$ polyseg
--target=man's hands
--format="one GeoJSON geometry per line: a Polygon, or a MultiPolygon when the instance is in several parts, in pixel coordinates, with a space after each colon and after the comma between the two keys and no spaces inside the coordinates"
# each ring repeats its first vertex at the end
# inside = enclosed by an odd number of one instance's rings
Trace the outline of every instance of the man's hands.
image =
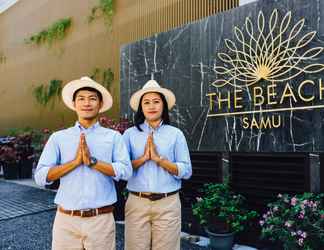
{"type": "Polygon", "coordinates": [[[82,164],[89,165],[90,163],[90,154],[89,149],[86,142],[84,133],[80,135],[80,140],[76,155],[74,162],[76,166],[78,166],[82,164]]]}
{"type": "MultiPolygon", "coordinates": [[[[89,166],[90,164],[90,156],[91,158],[90,152],[85,139],[85,135],[81,133],[80,138],[80,140],[78,148],[74,160],[71,161],[51,168],[50,169],[47,176],[47,181],[54,181],[58,179],[72,171],[81,165],[84,164],[89,166]]],[[[99,161],[98,162],[92,169],[94,168],[105,175],[110,176],[115,176],[115,173],[113,168],[111,164],[106,163],[99,161]]]]}

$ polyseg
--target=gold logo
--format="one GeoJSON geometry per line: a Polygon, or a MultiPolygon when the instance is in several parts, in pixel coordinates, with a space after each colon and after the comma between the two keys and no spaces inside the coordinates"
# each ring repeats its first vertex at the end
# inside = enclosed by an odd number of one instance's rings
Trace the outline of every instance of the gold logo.
{"type": "Polygon", "coordinates": [[[316,30],[301,36],[301,32],[305,24],[305,19],[300,19],[291,29],[291,23],[292,15],[290,11],[279,21],[277,9],[273,9],[267,26],[263,12],[259,11],[256,28],[254,28],[252,21],[247,17],[243,28],[234,27],[234,35],[236,43],[229,39],[225,39],[225,45],[229,53],[218,53],[219,59],[224,63],[226,67],[220,66],[214,66],[214,71],[225,79],[218,79],[211,84],[215,87],[222,87],[228,84],[239,88],[253,85],[262,79],[273,82],[284,82],[296,77],[302,73],[316,73],[324,70],[324,64],[313,63],[318,55],[323,52],[323,47],[315,47],[310,49],[306,49],[308,44],[312,41],[316,34],[316,30]]]}

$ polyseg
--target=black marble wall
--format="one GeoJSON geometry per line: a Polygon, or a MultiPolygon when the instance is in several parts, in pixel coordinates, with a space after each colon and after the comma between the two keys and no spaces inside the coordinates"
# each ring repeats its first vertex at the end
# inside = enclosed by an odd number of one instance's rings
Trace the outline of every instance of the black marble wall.
{"type": "MultiPolygon", "coordinates": [[[[311,31],[316,31],[316,34],[310,43],[298,53],[299,57],[307,49],[315,47],[324,47],[324,0],[261,0],[260,1],[237,8],[178,28],[134,43],[126,45],[121,48],[121,116],[133,117],[133,113],[129,105],[129,99],[132,93],[140,88],[145,82],[153,77],[165,87],[174,91],[178,101],[171,113],[172,122],[184,132],[191,150],[236,151],[277,152],[295,152],[299,151],[312,152],[324,151],[324,129],[322,125],[324,117],[324,111],[320,108],[278,112],[216,117],[207,117],[211,113],[208,93],[232,91],[233,86],[227,85],[220,89],[214,87],[211,83],[223,77],[215,72],[214,66],[229,66],[220,60],[217,54],[221,52],[229,52],[225,45],[225,39],[230,39],[235,42],[234,26],[244,30],[246,17],[249,17],[255,30],[260,10],[264,13],[265,27],[269,26],[270,16],[274,9],[278,10],[278,28],[285,15],[291,10],[291,23],[287,29],[289,32],[300,19],[305,18],[305,23],[300,33],[299,38],[311,31]],[[243,128],[243,122],[244,117],[250,121],[258,120],[272,116],[281,117],[281,125],[277,128],[259,128],[255,127],[243,128]]],[[[293,91],[297,92],[299,84],[306,79],[313,80],[316,85],[304,89],[306,95],[314,94],[315,99],[307,105],[322,105],[317,87],[319,80],[322,76],[324,85],[324,70],[317,73],[303,73],[294,78],[283,83],[289,83],[293,91]]],[[[260,110],[260,107],[254,107],[251,103],[250,93],[247,87],[242,89],[244,95],[242,111],[260,110]]],[[[261,109],[278,108],[306,105],[300,102],[294,104],[292,98],[286,100],[280,105],[274,106],[264,105],[261,109]]],[[[304,64],[298,66],[305,67],[309,63],[324,63],[324,55],[322,51],[312,60],[305,60],[304,64]]],[[[278,92],[283,92],[284,84],[278,83],[278,92]]],[[[283,35],[286,39],[289,33],[283,35]]],[[[231,108],[228,112],[236,111],[231,108]]]]}

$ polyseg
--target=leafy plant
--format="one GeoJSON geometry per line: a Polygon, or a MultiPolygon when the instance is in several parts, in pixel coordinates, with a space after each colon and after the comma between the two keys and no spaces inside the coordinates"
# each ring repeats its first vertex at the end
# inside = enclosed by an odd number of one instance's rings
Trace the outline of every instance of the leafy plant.
{"type": "Polygon", "coordinates": [[[6,57],[4,53],[2,52],[0,52],[0,64],[2,64],[6,63],[7,58],[6,57]]]}
{"type": "Polygon", "coordinates": [[[93,72],[90,76],[90,78],[94,80],[98,80],[100,73],[101,70],[99,68],[95,68],[93,72]]]}
{"type": "Polygon", "coordinates": [[[114,74],[110,67],[105,70],[99,69],[100,68],[95,68],[93,73],[91,74],[90,78],[97,81],[102,82],[102,85],[108,89],[110,89],[111,85],[113,82],[114,78],[114,74]]]}
{"type": "Polygon", "coordinates": [[[113,15],[114,13],[113,9],[114,5],[114,1],[112,0],[99,0],[99,4],[95,6],[91,9],[91,13],[88,17],[88,22],[90,23],[95,19],[98,17],[99,17],[103,16],[105,23],[107,26],[107,27],[111,28],[113,15]]]}
{"type": "Polygon", "coordinates": [[[10,144],[0,146],[0,161],[3,165],[4,164],[8,165],[19,162],[18,161],[18,153],[13,143],[8,143],[10,144]]]}
{"type": "Polygon", "coordinates": [[[62,40],[65,36],[69,27],[70,27],[72,23],[72,19],[70,18],[65,18],[59,20],[55,22],[47,28],[43,30],[38,33],[33,35],[24,41],[28,44],[33,44],[40,45],[44,43],[47,43],[50,47],[54,41],[58,40],[62,40]]]}
{"type": "Polygon", "coordinates": [[[23,161],[32,159],[33,157],[33,148],[31,144],[32,140],[32,134],[30,131],[17,129],[15,133],[16,134],[11,133],[15,137],[10,137],[10,140],[6,143],[0,146],[0,161],[5,164],[9,165],[13,163],[23,162],[23,161]]]}
{"type": "Polygon", "coordinates": [[[1,143],[0,148],[0,162],[7,164],[14,163],[23,162],[27,160],[31,160],[36,163],[38,160],[45,144],[49,137],[51,132],[49,129],[35,129],[27,127],[25,128],[12,128],[8,130],[8,139],[5,143],[1,143]]]}
{"type": "Polygon", "coordinates": [[[48,129],[47,128],[43,129],[33,129],[32,134],[32,141],[31,143],[34,150],[33,158],[35,162],[38,162],[39,158],[46,143],[51,133],[52,132],[48,129]]]}
{"type": "Polygon", "coordinates": [[[262,228],[262,237],[275,242],[281,242],[285,250],[292,250],[290,249],[299,250],[313,250],[324,249],[324,206],[323,202],[324,194],[320,194],[318,195],[310,193],[305,193],[301,195],[289,196],[288,194],[278,195],[278,199],[274,202],[267,205],[269,209],[263,216],[262,220],[259,222],[262,228]]]}
{"type": "Polygon", "coordinates": [[[113,129],[118,131],[122,134],[123,134],[125,130],[132,126],[132,122],[127,119],[123,118],[119,118],[121,119],[118,121],[113,120],[115,119],[111,119],[104,115],[103,115],[99,117],[99,121],[100,125],[104,127],[113,129]]]}
{"type": "Polygon", "coordinates": [[[228,179],[224,183],[218,184],[213,183],[205,184],[202,190],[202,197],[198,197],[196,202],[193,206],[193,214],[198,217],[201,224],[207,226],[208,230],[213,232],[220,233],[239,232],[244,230],[246,223],[257,217],[257,212],[251,211],[243,207],[245,199],[242,195],[236,194],[231,191],[229,186],[228,179]]]}
{"type": "Polygon", "coordinates": [[[55,101],[55,97],[59,97],[61,93],[62,89],[62,82],[63,81],[54,79],[52,80],[51,80],[48,86],[42,85],[39,86],[35,88],[34,87],[33,94],[37,102],[43,106],[47,106],[48,103],[52,100],[53,100],[52,104],[52,108],[53,108],[55,101]]]}

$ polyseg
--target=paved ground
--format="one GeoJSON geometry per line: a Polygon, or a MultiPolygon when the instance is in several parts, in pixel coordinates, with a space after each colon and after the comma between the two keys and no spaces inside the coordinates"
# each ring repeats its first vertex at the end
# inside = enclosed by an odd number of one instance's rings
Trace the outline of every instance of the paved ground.
{"type": "Polygon", "coordinates": [[[7,219],[14,218],[20,216],[46,211],[56,209],[56,207],[53,203],[55,193],[27,186],[19,185],[10,182],[2,181],[0,187],[0,221],[7,219]]]}
{"type": "MultiPolygon", "coordinates": [[[[51,235],[52,225],[55,214],[55,208],[53,205],[53,201],[55,193],[51,191],[43,190],[29,186],[12,183],[0,179],[0,250],[49,250],[51,243],[51,235]],[[6,216],[6,214],[10,214],[10,216],[6,216]]],[[[117,235],[116,233],[117,250],[123,250],[123,224],[117,224],[117,235]]],[[[208,248],[194,245],[183,239],[181,245],[181,250],[207,250],[208,248]]],[[[29,183],[29,181],[23,184],[29,183]]]]}

